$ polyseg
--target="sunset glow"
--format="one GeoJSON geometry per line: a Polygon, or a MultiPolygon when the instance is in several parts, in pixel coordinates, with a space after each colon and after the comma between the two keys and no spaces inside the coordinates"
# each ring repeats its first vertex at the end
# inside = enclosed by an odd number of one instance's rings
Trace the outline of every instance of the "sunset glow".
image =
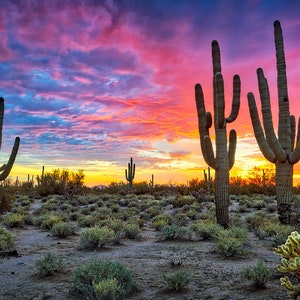
{"type": "MultiPolygon", "coordinates": [[[[290,104],[290,110],[297,120],[300,115],[300,2],[287,0],[263,1],[241,0],[217,1],[169,0],[83,1],[35,0],[17,1],[3,0],[1,4],[0,17],[0,94],[5,100],[5,113],[1,154],[1,163],[6,163],[16,135],[21,137],[21,143],[15,164],[10,175],[11,179],[27,180],[27,175],[39,175],[44,164],[46,172],[56,168],[84,171],[86,184],[90,186],[125,181],[124,170],[132,156],[136,167],[135,181],[149,181],[153,173],[155,183],[184,183],[193,178],[203,178],[203,169],[207,168],[201,153],[194,93],[194,85],[199,82],[203,88],[207,110],[212,112],[212,76],[211,41],[218,40],[221,49],[222,71],[225,83],[226,117],[231,107],[233,75],[240,74],[242,88],[240,113],[236,121],[227,127],[237,129],[238,138],[235,165],[230,173],[247,177],[247,172],[255,166],[266,168],[275,167],[263,157],[254,138],[247,101],[247,93],[251,91],[259,101],[256,69],[262,67],[268,80],[272,101],[273,121],[276,125],[278,114],[275,51],[273,31],[273,22],[278,19],[282,26],[285,48],[290,104]]],[[[294,184],[300,183],[300,163],[295,165],[294,184]]]]}

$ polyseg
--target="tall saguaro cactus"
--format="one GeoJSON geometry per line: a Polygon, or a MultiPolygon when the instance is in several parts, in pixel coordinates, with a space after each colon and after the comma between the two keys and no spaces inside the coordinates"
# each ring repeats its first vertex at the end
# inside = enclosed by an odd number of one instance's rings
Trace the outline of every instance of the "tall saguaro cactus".
{"type": "Polygon", "coordinates": [[[233,167],[235,158],[236,142],[237,138],[236,131],[232,129],[229,135],[229,147],[227,141],[227,131],[226,124],[234,121],[238,115],[240,104],[240,78],[236,74],[233,79],[233,96],[231,113],[228,118],[225,118],[225,107],[224,84],[223,77],[221,73],[221,63],[219,46],[217,41],[212,41],[212,48],[213,72],[213,105],[214,109],[215,147],[215,155],[213,148],[211,139],[209,133],[209,129],[212,125],[212,116],[210,112],[206,112],[202,88],[200,84],[196,84],[195,89],[195,93],[198,116],[198,125],[199,129],[201,150],[206,163],[215,170],[215,196],[216,214],[217,222],[225,228],[229,227],[229,213],[228,209],[229,203],[229,170],[233,167]]]}
{"type": "Polygon", "coordinates": [[[133,164],[133,160],[131,156],[130,161],[130,163],[128,163],[128,169],[125,169],[125,175],[126,179],[129,183],[129,188],[131,192],[132,189],[133,181],[135,174],[135,164],[133,164]]]}
{"type": "MultiPolygon", "coordinates": [[[[20,138],[16,136],[13,148],[8,161],[7,163],[2,165],[0,168],[0,181],[2,181],[7,178],[12,168],[18,151],[20,140],[20,138]]],[[[2,131],[4,116],[4,100],[1,96],[0,98],[0,147],[1,149],[2,141],[2,131]]]]}
{"type": "Polygon", "coordinates": [[[300,122],[298,125],[298,133],[295,147],[296,126],[295,117],[290,115],[287,82],[286,68],[283,39],[281,26],[279,21],[274,21],[274,28],[275,43],[277,67],[277,79],[278,101],[279,111],[278,132],[276,137],[273,125],[269,89],[267,81],[261,68],[257,69],[258,82],[260,95],[263,126],[260,121],[255,100],[253,93],[248,93],[248,103],[254,132],[258,145],[265,158],[276,166],[276,187],[277,205],[280,221],[285,224],[290,224],[292,192],[293,182],[293,165],[298,162],[300,158],[300,122]]]}

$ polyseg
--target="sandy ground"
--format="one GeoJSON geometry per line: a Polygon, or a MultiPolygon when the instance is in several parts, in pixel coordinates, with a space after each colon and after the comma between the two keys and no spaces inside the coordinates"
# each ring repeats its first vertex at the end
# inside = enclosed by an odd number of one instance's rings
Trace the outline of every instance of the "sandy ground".
{"type": "Polygon", "coordinates": [[[17,238],[16,242],[17,256],[8,257],[0,257],[0,300],[55,299],[59,300],[68,299],[82,299],[74,294],[73,289],[72,275],[74,268],[94,258],[107,259],[118,261],[133,270],[137,285],[137,291],[127,299],[137,300],[150,299],[162,300],[169,299],[194,299],[233,300],[252,299],[258,300],[287,299],[287,291],[280,286],[279,278],[283,275],[276,271],[276,267],[279,262],[279,256],[272,252],[270,241],[257,239],[253,233],[249,232],[249,245],[250,253],[243,257],[225,259],[214,251],[214,242],[198,241],[183,242],[167,241],[159,242],[157,238],[157,232],[150,228],[144,228],[138,240],[123,240],[121,245],[108,247],[97,251],[83,251],[78,249],[79,235],[64,239],[59,239],[50,235],[48,231],[43,231],[31,226],[24,228],[11,230],[17,238]],[[162,274],[176,272],[179,267],[172,266],[170,262],[173,256],[182,258],[181,268],[187,269],[191,275],[192,279],[188,289],[180,293],[176,293],[168,291],[162,279],[162,274]],[[265,289],[255,289],[249,282],[242,278],[241,274],[244,268],[256,265],[259,259],[263,259],[266,264],[275,272],[268,282],[265,289]],[[35,262],[48,252],[54,253],[65,261],[66,267],[63,273],[50,277],[42,277],[38,275],[35,266],[35,262]]]}

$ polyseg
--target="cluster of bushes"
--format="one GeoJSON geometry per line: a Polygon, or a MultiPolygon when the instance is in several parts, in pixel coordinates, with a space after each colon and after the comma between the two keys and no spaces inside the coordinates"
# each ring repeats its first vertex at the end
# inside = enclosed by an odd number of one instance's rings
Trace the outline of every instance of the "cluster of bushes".
{"type": "Polygon", "coordinates": [[[84,180],[85,176],[82,169],[77,172],[74,172],[67,170],[56,169],[51,172],[45,173],[39,181],[39,183],[36,188],[37,193],[41,196],[54,195],[52,194],[64,195],[66,199],[71,199],[73,196],[82,194],[85,189],[84,184],[84,180]]]}

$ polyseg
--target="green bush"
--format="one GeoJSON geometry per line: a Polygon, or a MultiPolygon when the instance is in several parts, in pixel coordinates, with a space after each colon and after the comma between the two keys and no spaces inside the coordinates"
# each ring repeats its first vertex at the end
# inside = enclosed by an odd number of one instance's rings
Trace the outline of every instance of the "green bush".
{"type": "Polygon", "coordinates": [[[64,268],[64,264],[63,260],[59,258],[54,254],[50,253],[45,253],[47,254],[44,254],[43,258],[38,260],[35,262],[35,266],[40,274],[43,276],[48,276],[53,275],[56,273],[62,272],[64,268]]]}
{"type": "Polygon", "coordinates": [[[63,238],[73,235],[74,235],[76,230],[74,225],[72,223],[62,222],[58,222],[53,225],[50,230],[53,235],[58,237],[63,238]]]}
{"type": "Polygon", "coordinates": [[[126,225],[125,223],[124,232],[125,238],[132,239],[136,239],[139,235],[141,231],[141,230],[138,224],[132,223],[127,223],[126,225]]]}
{"type": "Polygon", "coordinates": [[[182,226],[177,225],[175,224],[171,224],[173,225],[168,225],[163,227],[161,230],[159,235],[161,240],[191,240],[192,236],[192,232],[189,228],[182,226]]]}
{"type": "Polygon", "coordinates": [[[98,283],[97,284],[93,283],[93,288],[95,295],[95,299],[100,300],[100,299],[107,300],[114,300],[119,298],[120,296],[119,297],[120,291],[119,293],[120,288],[118,282],[116,278],[110,278],[112,279],[108,279],[101,281],[98,283]]]}
{"type": "Polygon", "coordinates": [[[0,214],[4,213],[5,212],[10,210],[12,206],[13,201],[15,200],[15,196],[13,194],[10,190],[9,187],[1,187],[0,194],[0,214]]]}
{"type": "Polygon", "coordinates": [[[277,230],[275,234],[272,237],[272,246],[275,247],[276,247],[285,243],[287,239],[291,232],[292,232],[296,229],[292,226],[288,225],[284,225],[280,224],[281,225],[277,226],[277,230]]]}
{"type": "Polygon", "coordinates": [[[0,250],[8,250],[13,248],[15,244],[15,237],[6,229],[2,226],[0,224],[0,250]]]}
{"type": "Polygon", "coordinates": [[[54,194],[63,195],[65,199],[72,199],[76,195],[80,194],[84,189],[84,178],[85,176],[82,169],[77,172],[71,172],[67,170],[54,169],[52,172],[48,172],[44,174],[43,179],[38,178],[39,183],[36,189],[37,193],[41,196],[54,195],[54,194]]]}
{"type": "Polygon", "coordinates": [[[261,224],[257,226],[254,230],[255,234],[261,239],[265,239],[267,237],[271,237],[273,242],[273,246],[278,246],[284,243],[291,232],[295,230],[294,226],[280,224],[278,220],[279,219],[270,219],[266,220],[262,220],[261,224]]]}
{"type": "Polygon", "coordinates": [[[165,274],[163,275],[163,279],[165,283],[168,288],[169,289],[176,292],[179,292],[188,287],[191,281],[191,279],[190,275],[187,271],[183,270],[180,270],[172,274],[165,274]]]}
{"type": "Polygon", "coordinates": [[[80,246],[78,246],[82,249],[95,249],[104,247],[107,244],[113,242],[113,241],[115,237],[115,233],[113,230],[106,226],[100,227],[97,226],[87,229],[80,234],[80,246]]]}
{"type": "Polygon", "coordinates": [[[192,205],[196,200],[197,199],[193,196],[189,195],[178,195],[174,200],[172,204],[173,204],[173,207],[178,208],[178,207],[182,207],[186,205],[192,205]]]}
{"type": "Polygon", "coordinates": [[[248,231],[244,228],[235,227],[225,230],[226,229],[221,230],[217,233],[216,250],[218,253],[226,257],[231,257],[237,255],[243,255],[248,253],[247,244],[247,237],[248,231]]]}
{"type": "Polygon", "coordinates": [[[62,218],[60,216],[54,215],[48,215],[42,222],[40,226],[41,229],[50,230],[54,224],[61,222],[62,222],[62,218]]]}
{"type": "Polygon", "coordinates": [[[127,296],[135,289],[135,283],[132,271],[127,268],[118,262],[114,262],[106,260],[101,260],[95,259],[75,269],[73,278],[75,290],[86,299],[109,300],[119,299],[127,296]]]}
{"type": "Polygon", "coordinates": [[[262,260],[259,260],[256,266],[252,267],[248,267],[243,270],[242,276],[248,280],[250,280],[255,287],[260,288],[265,288],[265,283],[269,280],[272,273],[271,271],[262,260]]]}
{"type": "Polygon", "coordinates": [[[23,227],[24,222],[23,215],[15,213],[11,213],[7,215],[3,218],[3,224],[10,228],[17,227],[23,227]]]}
{"type": "Polygon", "coordinates": [[[167,225],[170,225],[172,220],[172,217],[168,215],[164,214],[162,214],[155,216],[152,220],[151,227],[156,228],[154,229],[159,230],[163,227],[167,225]]]}
{"type": "Polygon", "coordinates": [[[80,215],[79,217],[78,215],[77,221],[80,227],[91,227],[95,226],[97,221],[96,218],[90,215],[80,215]]]}
{"type": "Polygon", "coordinates": [[[203,221],[199,221],[195,223],[194,223],[192,227],[195,232],[197,235],[198,236],[204,240],[211,240],[216,238],[217,234],[221,229],[222,231],[222,226],[216,223],[211,223],[203,221]]]}

